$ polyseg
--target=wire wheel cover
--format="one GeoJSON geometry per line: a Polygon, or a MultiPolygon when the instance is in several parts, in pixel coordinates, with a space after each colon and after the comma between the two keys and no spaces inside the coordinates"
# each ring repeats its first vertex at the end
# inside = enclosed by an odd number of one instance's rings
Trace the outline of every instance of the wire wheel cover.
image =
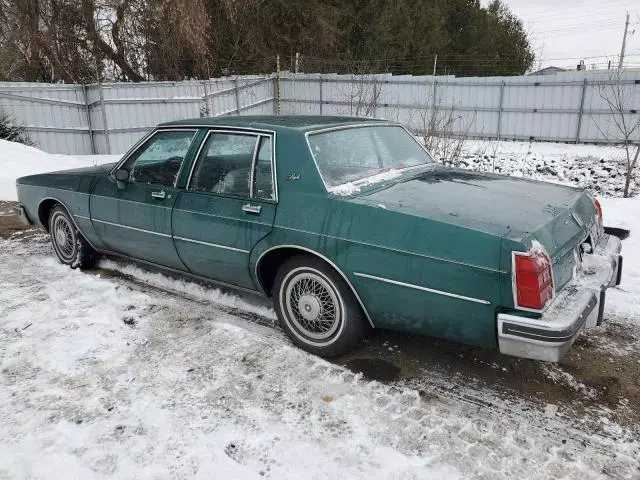
{"type": "Polygon", "coordinates": [[[63,257],[66,261],[70,261],[73,259],[75,251],[75,239],[72,228],[68,220],[62,215],[58,215],[54,220],[52,235],[56,249],[62,258],[63,257]]]}
{"type": "Polygon", "coordinates": [[[287,312],[295,328],[308,337],[316,340],[325,339],[334,334],[340,324],[341,316],[338,297],[333,286],[321,276],[311,272],[303,272],[296,275],[288,282],[285,293],[287,312]]]}

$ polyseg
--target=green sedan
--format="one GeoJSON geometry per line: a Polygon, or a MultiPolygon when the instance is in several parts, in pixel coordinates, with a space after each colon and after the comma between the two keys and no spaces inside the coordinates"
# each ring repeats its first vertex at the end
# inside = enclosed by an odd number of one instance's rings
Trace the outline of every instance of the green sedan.
{"type": "Polygon", "coordinates": [[[99,255],[117,255],[206,280],[272,297],[281,326],[297,346],[321,356],[339,356],[355,346],[370,328],[398,329],[496,349],[505,354],[556,362],[569,348],[583,329],[602,323],[606,288],[619,284],[622,264],[620,240],[604,233],[600,204],[584,190],[542,182],[442,167],[403,126],[390,122],[346,117],[266,116],[187,120],[162,123],[133,147],[117,164],[23,177],[16,181],[23,219],[50,232],[54,252],[62,263],[79,268],[91,268],[99,255]]]}

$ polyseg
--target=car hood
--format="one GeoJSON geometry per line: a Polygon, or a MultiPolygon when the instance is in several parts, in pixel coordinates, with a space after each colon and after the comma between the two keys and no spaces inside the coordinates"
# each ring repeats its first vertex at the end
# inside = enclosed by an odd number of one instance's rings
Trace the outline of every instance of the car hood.
{"type": "Polygon", "coordinates": [[[438,167],[412,178],[385,186],[376,190],[362,193],[353,200],[400,213],[426,218],[516,240],[522,240],[528,236],[540,240],[551,253],[581,233],[585,224],[592,224],[595,208],[586,193],[578,189],[551,183],[487,173],[438,167]]]}
{"type": "Polygon", "coordinates": [[[92,178],[98,175],[103,175],[110,171],[117,163],[109,163],[95,166],[63,170],[25,176],[17,179],[17,184],[48,186],[53,186],[52,183],[60,183],[76,182],[81,178],[92,178]]]}
{"type": "Polygon", "coordinates": [[[108,172],[115,166],[117,162],[111,162],[111,163],[96,165],[97,166],[84,167],[59,171],[51,172],[53,174],[60,174],[81,175],[85,175],[102,174],[108,172]]]}

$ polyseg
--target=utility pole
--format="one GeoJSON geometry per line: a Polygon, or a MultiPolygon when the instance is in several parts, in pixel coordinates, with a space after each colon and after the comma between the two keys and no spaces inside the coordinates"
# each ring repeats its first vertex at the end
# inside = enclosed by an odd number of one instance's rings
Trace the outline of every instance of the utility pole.
{"type": "Polygon", "coordinates": [[[280,57],[277,53],[276,60],[276,66],[275,89],[275,105],[276,115],[280,115],[280,57]]]}
{"type": "Polygon", "coordinates": [[[628,11],[627,11],[623,38],[622,40],[622,44],[620,56],[619,60],[618,69],[619,71],[622,70],[626,46],[626,42],[629,24],[629,22],[630,16],[628,11]]]}

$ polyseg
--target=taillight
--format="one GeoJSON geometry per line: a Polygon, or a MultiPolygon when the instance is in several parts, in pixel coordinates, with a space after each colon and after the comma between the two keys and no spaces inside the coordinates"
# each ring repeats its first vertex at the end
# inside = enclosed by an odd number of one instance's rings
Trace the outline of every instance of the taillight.
{"type": "Polygon", "coordinates": [[[595,208],[596,208],[597,214],[599,218],[600,223],[602,223],[603,214],[602,207],[600,203],[597,199],[594,198],[593,200],[595,208]]]}
{"type": "Polygon", "coordinates": [[[539,248],[535,248],[528,252],[514,252],[514,298],[516,307],[519,307],[540,310],[544,308],[548,301],[552,299],[554,292],[551,259],[541,246],[539,248]]]}

